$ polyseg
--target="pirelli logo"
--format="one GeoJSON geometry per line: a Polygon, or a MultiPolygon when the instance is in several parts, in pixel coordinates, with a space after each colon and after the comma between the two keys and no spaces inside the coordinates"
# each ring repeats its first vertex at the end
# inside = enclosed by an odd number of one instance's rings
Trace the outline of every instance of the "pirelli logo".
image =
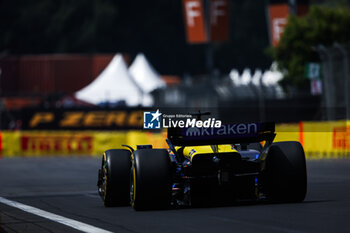
{"type": "Polygon", "coordinates": [[[42,154],[40,153],[49,154],[91,154],[93,149],[93,136],[88,134],[80,135],[34,135],[23,135],[21,138],[21,149],[23,153],[29,153],[42,154]]]}
{"type": "Polygon", "coordinates": [[[350,148],[350,129],[349,125],[348,127],[343,126],[345,127],[336,127],[333,129],[333,133],[332,148],[335,149],[349,150],[350,148]]]}
{"type": "Polygon", "coordinates": [[[77,111],[55,112],[37,112],[31,115],[28,120],[27,127],[29,129],[97,129],[104,128],[108,129],[119,128],[121,129],[126,128],[141,128],[143,123],[143,111],[137,111],[77,111]]]}

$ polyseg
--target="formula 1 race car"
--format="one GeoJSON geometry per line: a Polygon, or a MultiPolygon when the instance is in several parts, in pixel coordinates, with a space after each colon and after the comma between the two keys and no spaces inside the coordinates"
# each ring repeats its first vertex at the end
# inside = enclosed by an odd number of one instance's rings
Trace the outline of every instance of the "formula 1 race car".
{"type": "Polygon", "coordinates": [[[98,190],[105,206],[120,206],[131,205],[135,210],[156,209],[162,209],[177,205],[206,206],[210,203],[226,203],[237,200],[267,200],[273,202],[300,202],[304,200],[306,194],[307,184],[306,165],[304,151],[300,143],[292,141],[272,143],[275,137],[275,123],[243,123],[239,124],[223,125],[219,128],[168,128],[168,136],[166,140],[170,149],[152,149],[152,145],[139,145],[136,150],[127,145],[125,149],[112,149],[105,152],[102,158],[102,166],[98,173],[98,190]]]}

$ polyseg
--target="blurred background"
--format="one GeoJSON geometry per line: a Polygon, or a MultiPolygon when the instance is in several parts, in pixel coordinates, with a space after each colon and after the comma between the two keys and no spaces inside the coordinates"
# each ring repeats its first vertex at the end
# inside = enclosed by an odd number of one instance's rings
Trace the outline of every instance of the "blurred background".
{"type": "Polygon", "coordinates": [[[185,113],[210,110],[215,118],[224,121],[272,121],[290,124],[284,130],[292,133],[300,141],[307,140],[299,134],[305,127],[299,122],[338,122],[336,127],[324,128],[313,125],[308,131],[326,131],[331,133],[329,151],[333,148],[350,151],[350,139],[347,121],[350,117],[350,57],[350,1],[292,0],[267,0],[263,1],[245,0],[150,0],[146,1],[78,0],[53,1],[43,0],[1,0],[0,5],[0,146],[3,155],[48,153],[57,154],[63,153],[94,154],[99,153],[104,146],[123,141],[152,143],[163,147],[164,134],[151,132],[141,132],[143,120],[142,111],[160,109],[162,113],[185,113]]]}

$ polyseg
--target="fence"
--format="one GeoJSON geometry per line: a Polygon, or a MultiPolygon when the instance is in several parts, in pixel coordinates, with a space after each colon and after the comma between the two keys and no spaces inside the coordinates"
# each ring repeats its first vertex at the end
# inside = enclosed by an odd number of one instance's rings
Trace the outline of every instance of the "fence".
{"type": "Polygon", "coordinates": [[[327,48],[322,45],[317,46],[316,49],[319,54],[322,61],[322,65],[323,87],[325,108],[327,111],[327,120],[344,119],[350,119],[350,69],[349,71],[350,61],[349,57],[350,55],[350,45],[341,45],[335,42],[334,45],[327,48]]]}

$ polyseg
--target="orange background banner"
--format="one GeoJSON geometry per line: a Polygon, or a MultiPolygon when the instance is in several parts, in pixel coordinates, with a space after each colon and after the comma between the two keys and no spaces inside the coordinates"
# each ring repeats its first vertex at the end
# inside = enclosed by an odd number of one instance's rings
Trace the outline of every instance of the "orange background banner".
{"type": "Polygon", "coordinates": [[[187,35],[187,39],[188,43],[206,43],[207,41],[207,35],[205,27],[205,20],[204,9],[203,5],[202,0],[183,0],[183,5],[185,20],[186,29],[187,35]]]}
{"type": "Polygon", "coordinates": [[[227,41],[229,38],[229,1],[227,0],[211,0],[210,3],[210,41],[214,42],[227,41]]]}
{"type": "Polygon", "coordinates": [[[270,34],[271,42],[274,47],[278,44],[284,29],[287,23],[287,19],[289,15],[289,9],[290,11],[288,4],[274,4],[269,6],[269,16],[270,34]]]}

